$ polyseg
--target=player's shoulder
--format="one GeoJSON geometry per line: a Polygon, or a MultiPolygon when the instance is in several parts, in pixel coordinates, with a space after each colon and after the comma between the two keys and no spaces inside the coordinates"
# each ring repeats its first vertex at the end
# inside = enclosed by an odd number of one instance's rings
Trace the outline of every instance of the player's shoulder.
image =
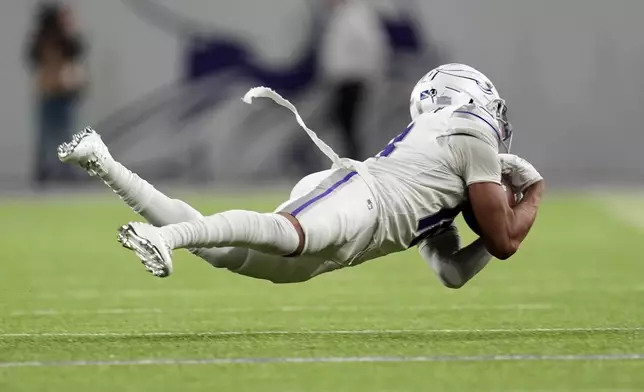
{"type": "Polygon", "coordinates": [[[488,110],[478,105],[472,104],[469,104],[454,108],[449,113],[448,124],[449,132],[455,134],[466,134],[481,139],[494,146],[498,144],[500,132],[498,123],[494,116],[488,110]]]}
{"type": "Polygon", "coordinates": [[[498,133],[499,131],[499,127],[495,118],[490,112],[481,106],[474,104],[469,104],[454,108],[450,114],[450,121],[458,123],[458,120],[465,120],[474,123],[478,127],[486,128],[488,130],[498,133]]]}
{"type": "Polygon", "coordinates": [[[415,121],[416,125],[433,126],[446,123],[453,127],[467,127],[484,128],[488,131],[499,132],[499,128],[495,117],[485,108],[475,104],[467,104],[460,106],[440,106],[431,111],[421,114],[415,121]]]}

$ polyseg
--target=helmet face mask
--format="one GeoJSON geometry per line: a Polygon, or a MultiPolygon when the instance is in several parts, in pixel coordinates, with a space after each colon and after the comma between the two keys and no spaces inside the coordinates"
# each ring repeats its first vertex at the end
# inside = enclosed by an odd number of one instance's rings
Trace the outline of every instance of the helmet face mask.
{"type": "Polygon", "coordinates": [[[487,110],[491,112],[489,113],[493,114],[499,125],[501,133],[500,137],[500,141],[501,147],[503,147],[505,151],[501,151],[509,154],[511,147],[513,133],[512,126],[507,117],[507,106],[504,100],[500,98],[488,104],[487,110]]]}
{"type": "Polygon", "coordinates": [[[494,85],[484,74],[469,66],[461,64],[447,64],[435,68],[425,75],[416,85],[412,93],[410,103],[410,112],[413,121],[422,114],[447,106],[474,104],[485,109],[497,122],[501,129],[499,136],[500,147],[508,152],[512,138],[512,128],[507,119],[507,107],[504,100],[500,97],[494,85]]]}

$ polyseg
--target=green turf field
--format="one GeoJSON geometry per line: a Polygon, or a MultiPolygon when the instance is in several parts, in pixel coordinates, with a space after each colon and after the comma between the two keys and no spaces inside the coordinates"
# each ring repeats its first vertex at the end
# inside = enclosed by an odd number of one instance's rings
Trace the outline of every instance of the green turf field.
{"type": "MultiPolygon", "coordinates": [[[[534,229],[518,254],[508,261],[496,261],[462,290],[444,289],[414,250],[320,277],[308,283],[283,287],[217,270],[183,251],[176,254],[174,275],[164,281],[145,273],[135,256],[117,244],[116,227],[136,217],[110,194],[103,198],[0,202],[2,249],[0,276],[0,391],[387,391],[571,391],[644,390],[644,259],[639,258],[644,244],[642,229],[626,223],[629,218],[644,217],[642,209],[624,215],[637,200],[612,201],[568,196],[548,196],[534,229]],[[620,214],[610,212],[607,205],[619,208],[620,214]]],[[[187,198],[207,214],[230,208],[270,209],[276,201],[234,197],[211,199],[187,198]]],[[[465,240],[472,238],[464,228],[465,240]]]]}

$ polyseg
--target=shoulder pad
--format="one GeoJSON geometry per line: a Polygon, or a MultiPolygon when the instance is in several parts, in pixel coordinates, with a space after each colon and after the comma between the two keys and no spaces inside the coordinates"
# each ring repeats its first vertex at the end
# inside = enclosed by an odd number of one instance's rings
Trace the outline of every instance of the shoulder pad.
{"type": "Polygon", "coordinates": [[[473,104],[468,104],[457,108],[451,113],[449,121],[452,133],[458,133],[460,132],[470,134],[475,133],[482,133],[486,135],[492,136],[497,143],[501,140],[501,134],[497,122],[493,115],[480,106],[473,104]]]}

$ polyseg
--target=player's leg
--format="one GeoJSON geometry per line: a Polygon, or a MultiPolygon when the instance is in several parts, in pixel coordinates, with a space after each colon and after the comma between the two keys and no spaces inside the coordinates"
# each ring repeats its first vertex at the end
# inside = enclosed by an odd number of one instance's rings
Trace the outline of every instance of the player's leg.
{"type": "Polygon", "coordinates": [[[286,256],[303,254],[324,257],[328,255],[335,261],[347,261],[358,252],[364,249],[371,240],[377,221],[377,215],[370,191],[362,179],[353,172],[337,170],[306,195],[281,206],[277,213],[262,213],[240,210],[228,211],[192,221],[169,225],[159,228],[140,223],[132,223],[121,228],[119,239],[125,246],[135,251],[136,255],[158,276],[167,276],[171,270],[171,250],[181,248],[238,246],[277,256],[286,256]]]}
{"type": "Polygon", "coordinates": [[[334,171],[314,188],[305,194],[282,205],[278,210],[297,219],[302,228],[305,242],[302,246],[302,254],[321,254],[343,264],[350,262],[371,243],[378,224],[378,210],[374,196],[364,180],[356,172],[343,169],[334,171]]]}
{"type": "MultiPolygon", "coordinates": [[[[87,128],[73,136],[72,142],[62,144],[57,151],[62,162],[79,165],[91,175],[100,177],[127,205],[153,225],[159,226],[202,218],[201,213],[181,200],[168,197],[146,181],[114,159],[98,134],[92,128],[87,128]]],[[[233,270],[240,268],[247,259],[246,250],[233,252],[231,247],[220,249],[191,249],[190,251],[217,268],[227,268],[233,270]]]]}
{"type": "Polygon", "coordinates": [[[264,253],[244,248],[238,247],[232,249],[231,253],[237,253],[236,256],[245,256],[245,260],[240,268],[231,271],[240,275],[263,280],[267,280],[277,284],[297,283],[304,282],[322,274],[342,268],[341,264],[321,258],[311,256],[283,257],[264,253]]]}
{"type": "Polygon", "coordinates": [[[90,128],[85,128],[84,130],[74,135],[72,141],[62,144],[58,150],[59,159],[66,163],[75,164],[83,168],[92,176],[97,176],[121,198],[127,205],[153,225],[158,226],[202,217],[202,214],[184,202],[180,200],[170,198],[158,190],[149,183],[128,169],[112,157],[107,147],[96,132],[90,128]]]}
{"type": "MultiPolygon", "coordinates": [[[[226,258],[236,260],[237,268],[227,268],[232,272],[240,275],[269,281],[280,284],[304,282],[322,274],[342,268],[341,264],[321,258],[304,256],[296,257],[284,257],[268,254],[242,247],[231,248],[226,258]]],[[[325,179],[330,176],[333,170],[326,170],[321,172],[314,173],[305,177],[297,183],[291,192],[289,201],[278,207],[274,212],[279,212],[293,200],[297,200],[312,191],[325,179]]],[[[209,249],[201,248],[194,253],[211,263],[221,263],[221,257],[213,258],[209,249]]]]}
{"type": "MultiPolygon", "coordinates": [[[[59,155],[62,161],[79,165],[93,175],[97,175],[134,210],[155,226],[159,226],[202,218],[202,214],[181,200],[171,198],[159,191],[153,186],[112,158],[98,134],[89,128],[74,136],[72,141],[59,147],[59,155]]],[[[338,267],[318,259],[303,259],[294,264],[294,259],[286,259],[243,248],[226,247],[224,248],[199,248],[189,250],[216,268],[225,268],[235,273],[255,278],[269,280],[276,283],[284,283],[301,282],[338,267]]],[[[304,194],[329,173],[321,172],[307,176],[296,185],[290,195],[294,198],[304,194]]]]}

